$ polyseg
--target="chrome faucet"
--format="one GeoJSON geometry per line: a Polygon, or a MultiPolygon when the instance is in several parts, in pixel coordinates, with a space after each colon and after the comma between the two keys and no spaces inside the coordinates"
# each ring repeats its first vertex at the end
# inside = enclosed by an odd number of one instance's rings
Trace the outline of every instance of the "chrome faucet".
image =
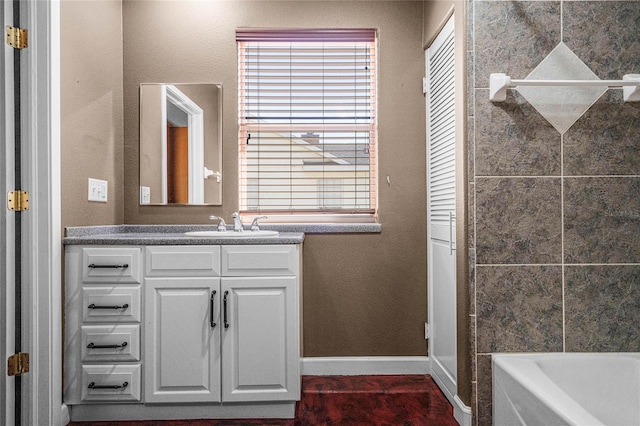
{"type": "Polygon", "coordinates": [[[217,229],[219,232],[223,232],[227,230],[226,228],[226,224],[223,218],[213,215],[212,215],[208,218],[211,220],[218,220],[218,224],[217,229]]]}
{"type": "Polygon", "coordinates": [[[262,216],[258,217],[255,217],[252,222],[251,227],[250,226],[251,231],[258,231],[260,230],[258,220],[263,219],[267,219],[267,216],[262,216]]]}
{"type": "Polygon", "coordinates": [[[243,231],[244,230],[240,215],[237,211],[232,214],[233,222],[233,230],[237,232],[243,231]]]}

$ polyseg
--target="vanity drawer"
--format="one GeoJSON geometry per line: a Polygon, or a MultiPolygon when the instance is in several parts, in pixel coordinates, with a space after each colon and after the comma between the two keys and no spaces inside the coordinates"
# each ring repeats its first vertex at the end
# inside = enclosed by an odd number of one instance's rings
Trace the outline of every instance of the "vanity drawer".
{"type": "Polygon", "coordinates": [[[82,279],[84,283],[141,283],[141,248],[99,247],[101,248],[83,248],[82,279]]]}
{"type": "Polygon", "coordinates": [[[83,310],[83,322],[140,322],[141,315],[140,286],[134,287],[115,286],[105,287],[89,287],[87,286],[82,288],[83,310]]]}
{"type": "Polygon", "coordinates": [[[220,276],[220,246],[147,246],[145,255],[146,261],[146,276],[216,276],[220,276]]]}
{"type": "Polygon", "coordinates": [[[140,325],[97,325],[95,326],[82,326],[82,342],[81,361],[140,361],[140,325]]]}
{"type": "Polygon", "coordinates": [[[82,385],[81,401],[140,401],[141,391],[141,364],[120,365],[82,365],[82,385]]]}
{"type": "Polygon", "coordinates": [[[221,259],[223,276],[254,276],[277,275],[295,275],[298,273],[299,261],[299,256],[297,246],[293,245],[243,245],[233,246],[221,246],[222,254],[221,259]]]}

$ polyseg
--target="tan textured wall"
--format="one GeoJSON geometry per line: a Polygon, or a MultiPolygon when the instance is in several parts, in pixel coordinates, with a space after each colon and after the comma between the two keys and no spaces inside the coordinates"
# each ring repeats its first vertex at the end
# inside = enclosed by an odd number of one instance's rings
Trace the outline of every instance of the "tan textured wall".
{"type": "Polygon", "coordinates": [[[457,170],[456,189],[458,194],[456,206],[457,235],[456,239],[458,249],[456,253],[457,259],[457,363],[458,395],[464,403],[470,406],[472,399],[472,391],[471,352],[469,344],[470,304],[469,291],[468,232],[467,208],[468,204],[467,173],[467,159],[469,154],[467,147],[467,90],[466,75],[467,35],[467,16],[465,0],[445,0],[439,1],[429,0],[424,2],[423,27],[423,43],[426,48],[431,44],[449,18],[453,13],[454,17],[456,56],[456,81],[455,85],[456,97],[456,148],[457,152],[456,165],[457,170]]]}
{"type": "Polygon", "coordinates": [[[121,14],[122,6],[120,1],[66,1],[61,1],[61,181],[62,227],[90,225],[119,224],[124,221],[123,196],[123,59],[121,14]],[[99,203],[87,201],[89,177],[108,181],[108,203],[99,203]]]}
{"type": "Polygon", "coordinates": [[[224,215],[227,219],[238,206],[237,151],[237,61],[235,29],[241,27],[373,27],[380,29],[379,125],[380,217],[384,232],[370,235],[307,235],[304,248],[304,356],[425,355],[424,324],[426,316],[426,214],[424,97],[421,91],[424,63],[422,40],[422,2],[377,1],[337,2],[218,1],[214,2],[124,1],[123,6],[124,43],[125,223],[206,223],[210,214],[224,215]],[[138,87],[141,82],[221,82],[224,88],[223,177],[223,207],[138,206],[138,87]]]}

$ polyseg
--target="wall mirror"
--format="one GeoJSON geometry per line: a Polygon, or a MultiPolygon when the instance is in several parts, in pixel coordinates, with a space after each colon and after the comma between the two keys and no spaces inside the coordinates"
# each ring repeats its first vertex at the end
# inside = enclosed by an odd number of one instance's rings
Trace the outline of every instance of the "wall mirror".
{"type": "Polygon", "coordinates": [[[222,84],[186,84],[150,83],[140,85],[140,205],[221,205],[222,199],[222,84]]]}

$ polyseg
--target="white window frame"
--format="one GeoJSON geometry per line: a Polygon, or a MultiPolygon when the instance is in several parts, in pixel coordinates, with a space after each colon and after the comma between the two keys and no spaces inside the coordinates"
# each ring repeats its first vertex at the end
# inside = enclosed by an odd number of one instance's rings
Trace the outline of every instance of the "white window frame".
{"type": "MultiPolygon", "coordinates": [[[[280,29],[239,29],[237,33],[238,47],[238,73],[239,81],[238,85],[239,157],[239,206],[244,218],[248,219],[266,214],[270,223],[377,223],[378,184],[377,160],[377,31],[368,29],[364,30],[352,29],[342,30],[304,29],[300,30],[280,29]],[[329,124],[312,127],[290,125],[289,131],[310,132],[320,130],[332,131],[367,132],[369,147],[369,165],[354,164],[354,172],[358,173],[365,169],[368,174],[365,189],[368,193],[368,207],[348,209],[343,212],[336,210],[330,210],[317,205],[307,210],[299,211],[294,208],[275,210],[264,208],[249,211],[250,193],[255,192],[255,185],[248,185],[253,179],[248,176],[244,145],[249,133],[267,129],[269,124],[248,122],[245,118],[243,89],[242,84],[244,74],[243,63],[244,43],[248,41],[273,42],[294,42],[353,41],[352,37],[360,37],[366,33],[373,38],[368,40],[373,56],[371,65],[372,71],[371,88],[368,94],[371,105],[370,122],[354,124],[329,124]]],[[[333,160],[337,165],[326,165],[306,164],[302,166],[302,170],[311,172],[321,169],[326,172],[336,172],[339,164],[347,162],[338,158],[333,160]]],[[[274,125],[274,131],[287,126],[274,125]]],[[[322,179],[336,179],[328,176],[322,179]]],[[[308,151],[314,151],[311,146],[308,151]]]]}

